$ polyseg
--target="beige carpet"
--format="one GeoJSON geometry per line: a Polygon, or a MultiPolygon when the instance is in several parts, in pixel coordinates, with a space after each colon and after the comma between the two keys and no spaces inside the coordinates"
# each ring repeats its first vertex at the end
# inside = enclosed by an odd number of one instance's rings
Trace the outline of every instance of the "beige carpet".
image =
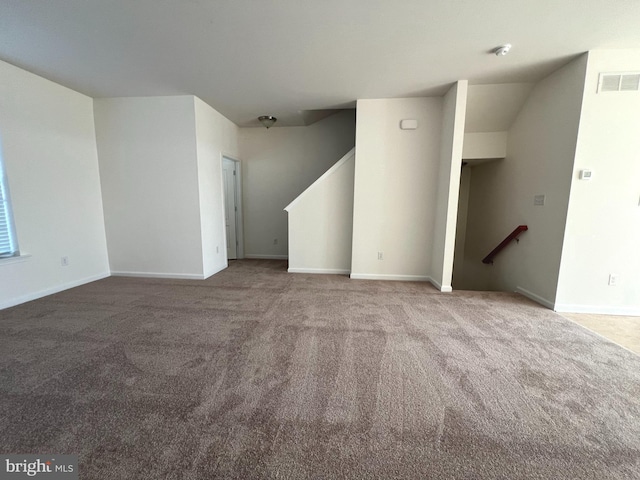
{"type": "Polygon", "coordinates": [[[439,294],[429,284],[355,281],[345,277],[286,274],[284,261],[234,261],[230,268],[206,281],[110,278],[0,312],[0,451],[4,453],[78,453],[82,479],[260,479],[444,479],[448,478],[517,479],[640,479],[640,357],[515,294],[470,292],[439,294]]]}

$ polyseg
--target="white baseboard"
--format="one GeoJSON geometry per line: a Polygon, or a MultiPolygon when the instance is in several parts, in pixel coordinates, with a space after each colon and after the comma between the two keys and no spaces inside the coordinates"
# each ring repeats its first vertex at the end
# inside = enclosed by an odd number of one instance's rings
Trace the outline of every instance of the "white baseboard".
{"type": "Polygon", "coordinates": [[[516,292],[521,294],[537,303],[538,303],[550,309],[554,310],[555,304],[552,302],[528,290],[521,287],[516,287],[516,292]]]}
{"type": "Polygon", "coordinates": [[[582,313],[621,316],[640,316],[640,307],[624,306],[604,306],[592,305],[570,304],[556,304],[554,310],[560,313],[564,312],[567,313],[582,313]]]}
{"type": "Polygon", "coordinates": [[[288,268],[288,272],[293,273],[298,273],[321,274],[329,274],[348,275],[351,271],[347,269],[330,269],[308,268],[288,268]]]}
{"type": "Polygon", "coordinates": [[[245,254],[244,258],[249,259],[265,259],[276,260],[274,259],[282,260],[286,260],[288,259],[288,255],[271,255],[249,254],[245,254]]]}
{"type": "Polygon", "coordinates": [[[14,306],[34,300],[66,290],[109,277],[109,272],[87,277],[71,282],[66,283],[18,297],[0,303],[0,310],[14,306]]]}
{"type": "Polygon", "coordinates": [[[411,275],[379,274],[373,274],[351,273],[350,276],[351,279],[368,280],[376,280],[399,281],[418,281],[422,282],[426,281],[430,281],[430,277],[427,276],[411,275]]]}
{"type": "Polygon", "coordinates": [[[132,277],[149,278],[156,278],[179,279],[191,279],[202,280],[206,277],[202,274],[191,274],[169,273],[145,272],[117,271],[112,271],[111,274],[113,276],[132,277]]]}
{"type": "Polygon", "coordinates": [[[449,293],[453,291],[452,287],[450,286],[443,286],[438,282],[434,279],[430,277],[428,277],[428,281],[437,289],[441,292],[445,293],[449,293]]]}

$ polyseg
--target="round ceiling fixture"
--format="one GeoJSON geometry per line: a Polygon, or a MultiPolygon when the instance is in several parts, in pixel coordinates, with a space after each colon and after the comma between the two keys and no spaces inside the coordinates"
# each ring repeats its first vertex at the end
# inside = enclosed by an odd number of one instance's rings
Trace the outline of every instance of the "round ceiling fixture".
{"type": "Polygon", "coordinates": [[[497,56],[503,56],[507,54],[510,50],[512,46],[511,44],[506,44],[499,46],[494,49],[493,52],[497,56]]]}
{"type": "Polygon", "coordinates": [[[258,119],[263,126],[268,129],[272,126],[274,125],[277,120],[277,118],[273,116],[269,115],[263,115],[258,117],[258,119]]]}

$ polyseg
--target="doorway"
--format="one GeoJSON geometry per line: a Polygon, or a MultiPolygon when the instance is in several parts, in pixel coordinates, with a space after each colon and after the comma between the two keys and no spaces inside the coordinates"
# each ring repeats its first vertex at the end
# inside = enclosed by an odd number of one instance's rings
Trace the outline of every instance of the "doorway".
{"type": "Polygon", "coordinates": [[[466,239],[471,176],[472,170],[467,161],[462,162],[461,172],[459,194],[457,220],[456,235],[454,255],[454,261],[452,277],[452,286],[456,289],[465,289],[464,287],[466,278],[464,270],[466,239]]]}
{"type": "Polygon", "coordinates": [[[241,196],[241,185],[240,176],[241,170],[239,161],[223,156],[222,160],[225,213],[225,221],[227,252],[227,260],[243,258],[242,219],[241,196]]]}

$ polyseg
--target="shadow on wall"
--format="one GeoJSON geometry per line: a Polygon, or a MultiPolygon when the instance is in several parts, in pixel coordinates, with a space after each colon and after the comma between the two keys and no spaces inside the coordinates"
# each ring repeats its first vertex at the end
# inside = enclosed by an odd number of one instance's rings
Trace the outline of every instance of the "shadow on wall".
{"type": "Polygon", "coordinates": [[[239,146],[243,172],[243,195],[245,250],[245,258],[288,258],[288,219],[284,208],[334,164],[355,145],[355,110],[349,109],[338,112],[308,126],[261,128],[240,128],[239,146]]]}

